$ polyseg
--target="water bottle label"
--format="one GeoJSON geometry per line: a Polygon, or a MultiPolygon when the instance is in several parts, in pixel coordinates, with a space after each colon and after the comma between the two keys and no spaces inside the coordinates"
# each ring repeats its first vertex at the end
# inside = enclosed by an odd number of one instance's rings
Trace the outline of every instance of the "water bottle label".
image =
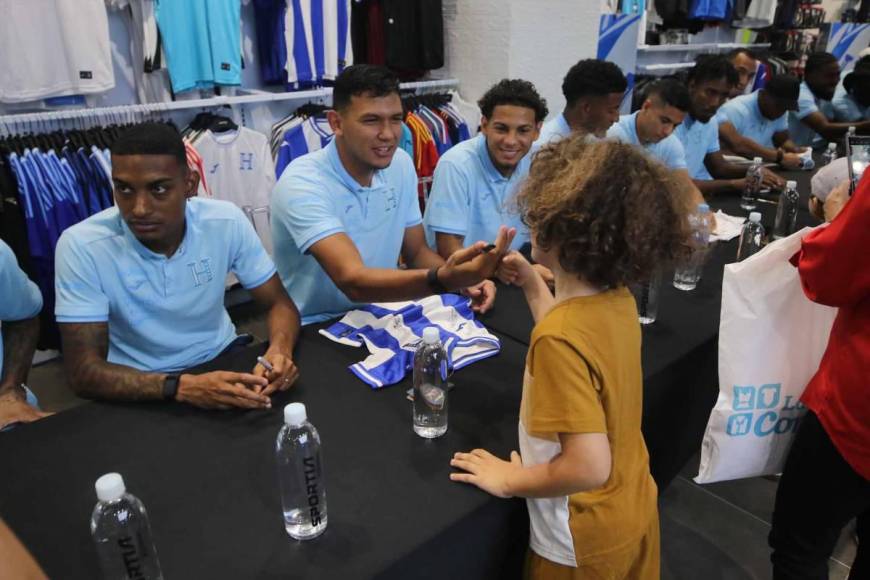
{"type": "Polygon", "coordinates": [[[137,548],[137,544],[132,536],[121,536],[117,541],[127,574],[128,578],[132,580],[144,579],[146,578],[144,570],[142,568],[142,557],[137,548]]]}
{"type": "Polygon", "coordinates": [[[315,527],[322,524],[322,515],[320,509],[320,495],[318,489],[319,485],[316,462],[314,457],[303,457],[304,472],[306,484],[307,499],[309,507],[309,512],[311,520],[311,525],[315,527]]]}

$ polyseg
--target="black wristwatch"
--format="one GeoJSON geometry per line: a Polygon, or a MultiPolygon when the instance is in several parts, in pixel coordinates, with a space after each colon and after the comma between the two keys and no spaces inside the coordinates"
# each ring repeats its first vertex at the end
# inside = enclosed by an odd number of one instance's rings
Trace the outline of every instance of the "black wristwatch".
{"type": "Polygon", "coordinates": [[[163,387],[163,396],[164,400],[172,400],[175,398],[178,391],[180,375],[172,374],[167,374],[165,377],[163,387]]]}
{"type": "Polygon", "coordinates": [[[441,294],[448,293],[449,289],[438,279],[438,271],[441,266],[430,268],[427,274],[427,284],[434,294],[441,294]]]}

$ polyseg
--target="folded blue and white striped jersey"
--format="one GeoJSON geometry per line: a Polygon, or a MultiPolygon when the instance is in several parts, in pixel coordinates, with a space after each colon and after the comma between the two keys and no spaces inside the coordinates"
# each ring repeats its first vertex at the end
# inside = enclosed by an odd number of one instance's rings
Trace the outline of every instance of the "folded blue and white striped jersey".
{"type": "Polygon", "coordinates": [[[431,296],[418,301],[370,304],[349,312],[341,320],[319,333],[336,342],[356,347],[366,346],[370,354],[366,359],[349,367],[350,371],[374,389],[400,382],[413,367],[414,354],[422,338],[423,330],[431,325],[437,328],[448,356],[448,367],[455,371],[483,359],[494,356],[500,352],[500,341],[475,319],[467,298],[453,294],[431,296]]]}

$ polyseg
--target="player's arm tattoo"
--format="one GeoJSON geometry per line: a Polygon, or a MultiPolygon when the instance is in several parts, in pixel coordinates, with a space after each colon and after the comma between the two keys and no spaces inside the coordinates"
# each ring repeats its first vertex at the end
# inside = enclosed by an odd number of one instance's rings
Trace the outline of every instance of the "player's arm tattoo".
{"type": "Polygon", "coordinates": [[[2,376],[0,376],[0,397],[8,392],[17,392],[18,385],[26,382],[36,348],[39,335],[39,317],[33,317],[28,319],[17,321],[5,321],[2,325],[3,347],[3,361],[2,376]]]}
{"type": "Polygon", "coordinates": [[[146,373],[130,367],[110,363],[106,360],[108,353],[108,325],[102,321],[98,323],[59,323],[63,344],[65,366],[70,386],[75,393],[85,398],[134,401],[161,399],[164,379],[166,375],[161,373],[146,373]]]}

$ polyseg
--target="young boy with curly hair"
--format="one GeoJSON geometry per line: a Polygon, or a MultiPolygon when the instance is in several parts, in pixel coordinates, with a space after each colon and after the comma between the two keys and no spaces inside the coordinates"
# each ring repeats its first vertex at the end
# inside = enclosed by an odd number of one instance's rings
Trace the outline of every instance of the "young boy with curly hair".
{"type": "Polygon", "coordinates": [[[514,252],[505,258],[502,274],[523,289],[536,323],[527,356],[519,425],[520,454],[513,452],[506,462],[481,449],[455,454],[450,464],[461,471],[450,474],[454,481],[471,483],[498,497],[518,496],[527,498],[531,529],[527,576],[534,579],[659,579],[659,529],[656,486],[649,472],[649,459],[641,431],[642,400],[641,339],[636,303],[626,286],[647,279],[657,268],[680,259],[687,248],[687,205],[683,191],[667,169],[635,147],[617,142],[588,143],[577,137],[553,143],[539,151],[517,202],[530,229],[533,259],[551,269],[555,276],[555,294],[522,256],[514,252]]]}

